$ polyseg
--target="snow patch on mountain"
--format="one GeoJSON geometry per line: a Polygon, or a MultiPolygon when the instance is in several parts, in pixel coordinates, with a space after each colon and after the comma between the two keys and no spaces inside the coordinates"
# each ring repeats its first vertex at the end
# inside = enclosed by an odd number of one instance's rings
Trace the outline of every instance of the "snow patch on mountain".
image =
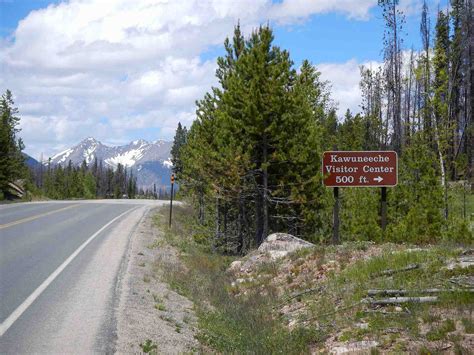
{"type": "Polygon", "coordinates": [[[87,164],[90,164],[92,162],[94,155],[95,154],[93,154],[97,147],[98,146],[94,145],[85,150],[83,154],[85,160],[87,164]]]}
{"type": "Polygon", "coordinates": [[[109,166],[114,169],[120,164],[133,171],[138,180],[138,185],[145,187],[156,185],[161,186],[169,184],[169,177],[172,164],[170,159],[172,143],[162,140],[158,140],[150,143],[142,139],[136,140],[126,145],[120,146],[109,146],[105,145],[90,136],[75,146],[55,155],[51,159],[51,164],[67,165],[70,160],[72,164],[78,166],[84,161],[90,166],[95,160],[102,161],[105,166],[109,166]]]}
{"type": "Polygon", "coordinates": [[[125,166],[126,167],[131,167],[135,165],[137,161],[139,161],[143,156],[143,149],[134,149],[130,150],[125,152],[125,153],[117,155],[111,158],[105,160],[106,163],[115,167],[119,164],[121,164],[125,166]]]}
{"type": "Polygon", "coordinates": [[[74,150],[70,148],[66,150],[57,154],[52,157],[51,156],[51,161],[54,161],[58,163],[56,164],[61,164],[65,162],[68,157],[72,154],[74,150]]]}
{"type": "Polygon", "coordinates": [[[163,162],[163,165],[171,169],[171,168],[173,165],[170,158],[169,158],[163,162]]]}

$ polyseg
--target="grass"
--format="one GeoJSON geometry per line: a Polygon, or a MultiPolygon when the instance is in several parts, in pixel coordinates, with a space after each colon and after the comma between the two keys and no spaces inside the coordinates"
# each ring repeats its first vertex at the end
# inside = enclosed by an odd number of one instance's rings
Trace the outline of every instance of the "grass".
{"type": "Polygon", "coordinates": [[[286,325],[286,320],[275,315],[275,310],[294,292],[315,286],[312,280],[298,284],[299,289],[290,289],[286,295],[279,295],[272,282],[273,278],[281,272],[279,261],[260,265],[257,272],[261,277],[253,281],[244,281],[240,286],[246,291],[236,294],[226,270],[234,258],[213,252],[203,235],[204,231],[193,221],[191,209],[178,205],[174,212],[173,228],[168,228],[167,211],[163,210],[155,216],[155,224],[164,234],[164,240],[179,251],[181,264],[167,263],[159,265],[171,287],[194,302],[199,327],[198,340],[206,346],[218,352],[229,353],[306,353],[314,344],[320,344],[332,335],[337,334],[340,341],[353,341],[369,339],[378,340],[382,347],[402,352],[407,351],[410,339],[420,339],[427,342],[426,350],[431,348],[429,342],[452,341],[457,348],[459,340],[452,334],[456,327],[455,319],[461,319],[466,333],[473,332],[473,323],[464,314],[474,306],[472,292],[448,292],[439,294],[439,302],[435,304],[404,304],[401,308],[393,306],[384,307],[385,313],[378,313],[360,301],[366,298],[368,289],[403,289],[411,291],[414,297],[418,290],[429,288],[453,288],[449,278],[474,274],[474,268],[448,270],[444,267],[447,261],[458,256],[461,251],[454,246],[442,245],[410,250],[403,246],[391,244],[379,245],[382,250],[379,256],[352,262],[351,253],[367,251],[369,243],[354,242],[335,247],[331,246],[300,250],[290,255],[292,275],[282,279],[288,284],[293,284],[304,266],[304,261],[312,258],[318,268],[333,258],[336,253],[341,272],[329,271],[325,280],[320,282],[321,292],[302,295],[294,300],[308,305],[308,312],[299,319],[299,325],[290,331],[286,325]],[[412,264],[420,265],[416,269],[395,273],[389,276],[382,274],[387,270],[402,269],[412,264]],[[356,327],[358,323],[368,324],[367,328],[356,327]]]}
{"type": "Polygon", "coordinates": [[[456,217],[460,218],[464,218],[465,215],[468,220],[474,215],[474,194],[470,192],[467,186],[464,190],[463,186],[454,186],[449,189],[448,194],[448,205],[451,213],[456,217]]]}
{"type": "Polygon", "coordinates": [[[156,240],[151,244],[147,245],[147,248],[151,250],[154,249],[155,249],[162,246],[162,241],[160,240],[156,240]]]}
{"type": "Polygon", "coordinates": [[[439,314],[433,314],[434,310],[444,316],[458,316],[464,311],[472,310],[474,302],[471,292],[447,292],[439,294],[439,302],[434,305],[428,304],[411,303],[402,305],[402,312],[397,311],[394,306],[385,307],[386,313],[367,312],[367,305],[361,302],[367,295],[368,289],[403,289],[411,291],[413,296],[419,295],[416,290],[431,288],[452,288],[449,278],[454,276],[465,275],[470,275],[474,272],[473,268],[450,270],[444,268],[447,260],[459,255],[459,250],[443,246],[435,247],[426,250],[412,251],[394,251],[389,244],[381,256],[359,261],[337,274],[332,275],[325,283],[324,291],[318,294],[316,301],[312,303],[310,318],[317,319],[320,326],[328,330],[328,333],[337,333],[344,329],[340,341],[360,340],[369,334],[372,339],[377,339],[381,342],[397,342],[398,335],[393,335],[398,331],[409,337],[431,341],[449,339],[449,333],[455,330],[455,325],[453,319],[443,319],[439,314]],[[380,274],[385,270],[401,269],[411,264],[418,264],[419,268],[408,271],[396,273],[388,277],[380,274]],[[421,334],[420,319],[429,324],[430,330],[426,335],[421,334]],[[369,324],[368,330],[354,328],[354,324],[362,321],[369,324]],[[328,309],[334,309],[334,304],[341,312],[328,312],[328,309]]]}
{"type": "MultiPolygon", "coordinates": [[[[230,353],[276,353],[299,354],[303,352],[308,352],[308,345],[320,340],[320,332],[316,329],[309,329],[299,328],[290,332],[279,319],[273,317],[273,308],[278,300],[272,289],[268,287],[266,297],[255,291],[251,291],[245,296],[235,297],[230,291],[230,280],[226,273],[227,267],[235,258],[214,253],[201,237],[195,239],[195,235],[201,235],[202,231],[195,230],[190,210],[182,206],[178,206],[174,211],[174,221],[172,229],[168,228],[165,213],[155,216],[155,223],[164,233],[165,240],[181,252],[181,259],[185,267],[173,264],[160,265],[166,269],[164,274],[170,286],[193,301],[198,319],[199,332],[197,338],[203,344],[219,352],[230,353]]],[[[269,273],[275,273],[275,265],[269,265],[265,271],[269,273]]]]}
{"type": "Polygon", "coordinates": [[[426,335],[427,340],[432,341],[437,341],[442,340],[447,338],[447,334],[456,330],[456,327],[454,321],[450,319],[446,319],[448,320],[443,321],[439,326],[435,327],[429,331],[426,335]]]}
{"type": "Polygon", "coordinates": [[[461,321],[464,327],[466,333],[469,334],[474,334],[474,323],[473,319],[465,318],[464,317],[461,321]]]}
{"type": "Polygon", "coordinates": [[[154,308],[155,306],[155,310],[156,309],[160,311],[166,311],[166,306],[162,303],[159,303],[155,304],[154,308]]]}
{"type": "Polygon", "coordinates": [[[147,339],[144,343],[140,343],[139,345],[144,353],[156,353],[157,347],[157,345],[153,343],[153,341],[149,339],[147,339]]]}
{"type": "Polygon", "coordinates": [[[169,323],[173,323],[174,321],[175,320],[171,317],[167,315],[161,315],[160,318],[165,321],[169,323]]]}
{"type": "Polygon", "coordinates": [[[153,293],[152,296],[155,303],[161,303],[163,302],[162,298],[157,295],[158,294],[153,293]]]}

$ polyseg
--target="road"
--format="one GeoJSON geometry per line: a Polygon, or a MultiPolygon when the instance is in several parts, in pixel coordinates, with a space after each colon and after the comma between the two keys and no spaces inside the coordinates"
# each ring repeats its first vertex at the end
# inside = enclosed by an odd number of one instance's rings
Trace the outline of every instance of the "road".
{"type": "Polygon", "coordinates": [[[93,200],[87,201],[62,201],[0,205],[0,354],[33,353],[70,353],[113,352],[116,338],[114,310],[117,306],[120,284],[126,264],[128,243],[138,223],[148,210],[163,203],[159,201],[141,200],[93,200]]]}

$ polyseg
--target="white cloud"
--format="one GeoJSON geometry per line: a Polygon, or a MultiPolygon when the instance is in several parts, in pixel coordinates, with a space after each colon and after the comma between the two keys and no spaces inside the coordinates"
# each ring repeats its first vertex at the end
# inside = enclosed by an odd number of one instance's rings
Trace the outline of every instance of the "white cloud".
{"type": "MultiPolygon", "coordinates": [[[[252,28],[269,20],[287,24],[301,21],[316,13],[340,12],[351,18],[366,19],[370,8],[376,5],[376,0],[312,0],[285,0],[276,4],[269,0],[182,0],[176,1],[150,0],[71,0],[32,12],[19,23],[11,40],[0,39],[0,90],[11,89],[21,113],[22,136],[27,145],[27,151],[38,157],[40,152],[50,155],[58,149],[63,149],[87,136],[93,136],[104,141],[125,142],[131,139],[131,130],[139,131],[149,127],[161,138],[171,139],[178,121],[190,126],[194,117],[194,102],[215,84],[215,60],[203,61],[200,55],[217,45],[221,45],[225,37],[231,34],[234,25],[240,20],[244,33],[249,33],[252,28]]],[[[345,66],[325,64],[319,67],[333,83],[336,98],[342,93],[341,107],[345,107],[345,100],[353,107],[357,96],[352,91],[354,84],[344,75],[338,75],[337,70],[346,70],[345,66]]]]}
{"type": "Polygon", "coordinates": [[[360,66],[363,65],[374,69],[382,64],[374,61],[370,62],[357,62],[354,58],[344,63],[323,63],[316,65],[317,69],[321,72],[321,78],[330,82],[331,86],[331,95],[336,101],[338,105],[338,116],[343,117],[347,109],[348,109],[354,114],[361,112],[360,105],[362,101],[360,87],[359,89],[360,75],[360,66]]]}
{"type": "Polygon", "coordinates": [[[377,0],[323,0],[283,0],[282,2],[274,5],[271,9],[270,13],[272,18],[280,21],[284,23],[291,22],[299,19],[303,19],[315,13],[340,12],[346,14],[351,18],[364,19],[368,19],[369,15],[369,9],[377,5],[377,0]]]}

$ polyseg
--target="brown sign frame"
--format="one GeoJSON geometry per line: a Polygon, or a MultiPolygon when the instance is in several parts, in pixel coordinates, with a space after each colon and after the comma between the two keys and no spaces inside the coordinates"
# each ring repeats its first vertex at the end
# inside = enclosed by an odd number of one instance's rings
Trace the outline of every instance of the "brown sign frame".
{"type": "MultiPolygon", "coordinates": [[[[398,155],[396,151],[379,151],[381,150],[373,151],[336,151],[325,151],[322,156],[322,163],[321,168],[323,175],[323,184],[327,187],[372,187],[370,188],[379,187],[393,187],[398,185],[398,155]],[[362,183],[355,181],[351,182],[331,183],[327,184],[327,178],[328,174],[325,170],[325,156],[333,153],[341,153],[345,154],[350,153],[357,153],[358,156],[369,153],[370,154],[376,154],[385,155],[388,153],[395,156],[395,184],[386,184],[362,183]]],[[[356,174],[352,174],[342,173],[342,175],[347,176],[353,176],[355,177],[366,176],[360,173],[356,174]]],[[[386,175],[390,173],[378,173],[386,175]]],[[[348,163],[349,166],[352,163],[348,163]]]]}

